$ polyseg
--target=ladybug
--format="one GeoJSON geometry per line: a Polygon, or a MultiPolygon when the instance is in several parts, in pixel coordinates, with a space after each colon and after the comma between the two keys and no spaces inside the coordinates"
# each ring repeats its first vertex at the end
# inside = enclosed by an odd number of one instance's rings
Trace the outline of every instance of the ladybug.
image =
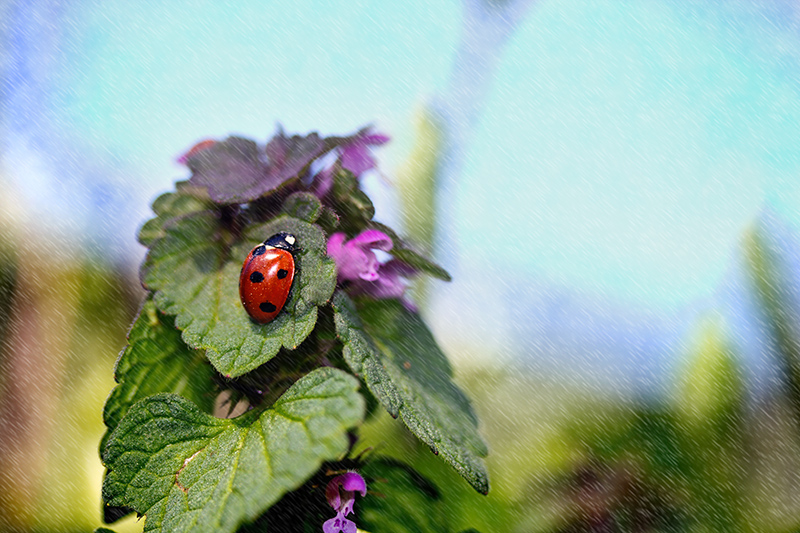
{"type": "Polygon", "coordinates": [[[295,236],[285,232],[281,232],[270,237],[252,249],[245,260],[240,274],[239,289],[242,305],[253,320],[262,324],[272,321],[281,311],[288,299],[296,271],[296,263],[294,255],[297,250],[295,236]]]}

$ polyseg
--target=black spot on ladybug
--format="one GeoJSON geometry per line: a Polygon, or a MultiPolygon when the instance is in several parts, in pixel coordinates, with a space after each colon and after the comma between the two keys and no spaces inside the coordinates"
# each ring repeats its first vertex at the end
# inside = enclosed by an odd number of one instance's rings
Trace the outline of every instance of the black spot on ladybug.
{"type": "Polygon", "coordinates": [[[259,307],[263,312],[267,313],[271,313],[275,311],[277,307],[273,304],[269,302],[264,302],[259,305],[259,307]]]}
{"type": "Polygon", "coordinates": [[[284,269],[279,269],[277,275],[278,279],[283,279],[287,277],[288,273],[288,271],[284,269]]]}
{"type": "Polygon", "coordinates": [[[262,273],[257,271],[251,273],[249,278],[251,282],[256,283],[260,283],[264,281],[264,277],[262,273]]]}
{"type": "Polygon", "coordinates": [[[253,256],[259,256],[265,253],[266,249],[266,247],[262,245],[260,245],[253,250],[252,253],[253,256]]]}

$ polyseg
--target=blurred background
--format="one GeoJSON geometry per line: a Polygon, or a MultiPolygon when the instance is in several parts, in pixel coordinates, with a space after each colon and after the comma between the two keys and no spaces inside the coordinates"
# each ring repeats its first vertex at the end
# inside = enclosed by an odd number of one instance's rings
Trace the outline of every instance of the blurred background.
{"type": "MultiPolygon", "coordinates": [[[[136,274],[145,251],[135,238],[153,199],[188,174],[174,159],[200,139],[239,134],[265,142],[279,123],[290,133],[348,134],[369,123],[393,140],[376,152],[380,170],[365,177],[379,220],[396,226],[454,273],[453,283],[417,283],[412,292],[478,410],[490,449],[491,493],[480,495],[387,419],[372,420],[364,435],[419,467],[443,488],[455,530],[508,531],[800,531],[800,43],[800,6],[788,0],[693,1],[463,0],[387,2],[106,2],[46,1],[0,3],[2,91],[0,189],[0,530],[87,531],[100,524],[102,405],[113,384],[112,368],[143,293],[136,274]]],[[[130,518],[113,528],[139,532],[143,524],[130,518]]]]}

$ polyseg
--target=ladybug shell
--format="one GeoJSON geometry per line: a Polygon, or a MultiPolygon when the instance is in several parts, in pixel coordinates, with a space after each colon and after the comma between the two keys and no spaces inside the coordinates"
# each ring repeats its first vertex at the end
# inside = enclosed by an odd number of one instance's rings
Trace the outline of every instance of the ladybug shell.
{"type": "Polygon", "coordinates": [[[252,319],[263,324],[272,321],[282,310],[289,296],[295,273],[295,260],[293,254],[287,250],[267,245],[268,240],[254,248],[248,255],[244,262],[240,276],[239,285],[241,301],[245,309],[252,319]]]}

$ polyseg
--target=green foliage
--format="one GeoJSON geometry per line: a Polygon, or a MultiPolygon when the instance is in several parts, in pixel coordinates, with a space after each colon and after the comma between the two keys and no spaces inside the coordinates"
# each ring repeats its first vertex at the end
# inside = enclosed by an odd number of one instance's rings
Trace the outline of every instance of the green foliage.
{"type": "Polygon", "coordinates": [[[326,242],[324,234],[319,227],[288,216],[280,217],[268,223],[249,226],[238,239],[222,226],[219,216],[212,212],[201,212],[179,219],[167,229],[166,236],[155,242],[143,266],[143,280],[146,287],[155,291],[155,304],[165,313],[176,316],[176,326],[183,331],[183,338],[190,346],[207,351],[207,356],[217,370],[228,377],[236,377],[256,368],[276,355],[281,347],[296,348],[311,332],[316,322],[318,306],[326,303],[334,289],[336,278],[334,262],[325,256],[326,242]],[[282,230],[296,235],[299,251],[296,255],[298,270],[291,297],[276,320],[263,325],[252,322],[240,302],[238,288],[241,262],[253,247],[265,238],[282,230]]]}
{"type": "Polygon", "coordinates": [[[691,496],[692,516],[707,531],[740,531],[743,523],[744,446],[744,422],[743,418],[744,388],[738,365],[718,323],[711,321],[704,325],[692,349],[691,358],[683,376],[678,395],[678,432],[685,455],[689,460],[689,484],[691,496]]]}
{"type": "Polygon", "coordinates": [[[448,506],[439,489],[432,480],[426,477],[407,464],[385,456],[370,456],[364,460],[359,458],[327,463],[301,487],[287,494],[255,522],[241,529],[240,533],[255,533],[277,531],[284,533],[320,533],[322,523],[335,516],[335,510],[329,505],[324,496],[327,485],[333,477],[349,470],[358,472],[364,477],[368,490],[366,496],[356,495],[354,514],[349,516],[362,531],[394,533],[418,532],[447,533],[454,531],[448,524],[448,506]]]}
{"type": "Polygon", "coordinates": [[[388,458],[381,458],[368,462],[361,471],[367,481],[370,493],[359,504],[359,525],[362,529],[385,533],[446,533],[452,530],[448,526],[447,513],[440,491],[431,481],[404,463],[388,458]]]}
{"type": "Polygon", "coordinates": [[[308,223],[315,223],[322,213],[322,205],[318,198],[312,194],[305,192],[296,192],[288,197],[283,205],[283,212],[288,215],[304,221],[308,223]]]}
{"type": "Polygon", "coordinates": [[[339,224],[340,231],[344,231],[350,238],[365,228],[375,214],[374,206],[368,196],[360,189],[357,178],[349,171],[341,169],[334,174],[332,188],[329,194],[331,206],[340,217],[339,224]]]}
{"type": "Polygon", "coordinates": [[[193,350],[181,341],[181,333],[169,324],[175,319],[168,317],[163,321],[151,299],[146,299],[129,334],[129,344],[120,355],[115,367],[115,380],[119,383],[112,391],[105,404],[103,418],[108,429],[104,442],[133,404],[140,400],[158,393],[169,392],[180,395],[196,404],[203,412],[212,413],[215,389],[212,380],[213,371],[202,351],[193,350]]]}
{"type": "MultiPolygon", "coordinates": [[[[444,138],[443,131],[432,110],[427,106],[418,113],[415,122],[415,140],[410,154],[399,170],[396,182],[400,201],[403,226],[408,235],[417,244],[428,250],[432,249],[437,221],[436,186],[444,138]]],[[[423,277],[413,282],[413,294],[417,302],[426,302],[430,282],[423,277]]]]}
{"type": "Polygon", "coordinates": [[[399,172],[397,182],[403,208],[402,211],[404,226],[411,237],[424,246],[432,246],[436,220],[435,192],[437,173],[442,152],[443,132],[434,112],[427,108],[420,111],[415,122],[415,141],[411,152],[399,172]]]}
{"type": "Polygon", "coordinates": [[[487,454],[486,446],[477,433],[477,419],[466,397],[451,381],[452,369],[427,328],[418,315],[407,311],[399,301],[363,301],[358,309],[343,292],[336,292],[333,301],[337,334],[345,345],[344,356],[352,371],[364,380],[367,386],[394,418],[399,417],[412,433],[428,445],[435,454],[440,455],[479,492],[486,494],[489,490],[487,468],[481,458],[487,454]]]}
{"type": "Polygon", "coordinates": [[[770,333],[776,344],[778,360],[781,366],[781,376],[788,390],[798,432],[800,432],[800,339],[799,330],[800,317],[787,300],[787,295],[791,292],[779,255],[769,245],[769,237],[757,229],[752,229],[745,235],[744,248],[747,269],[759,303],[764,313],[770,333]]]}
{"type": "Polygon", "coordinates": [[[109,469],[103,487],[103,498],[109,505],[130,507],[147,517],[144,531],[233,531],[241,523],[253,520],[285,493],[300,486],[324,461],[338,458],[348,450],[347,430],[363,419],[364,403],[357,391],[359,382],[336,369],[317,369],[299,380],[268,409],[231,420],[217,419],[202,412],[188,400],[174,394],[157,394],[135,404],[112,433],[102,458],[109,469]]]}
{"type": "Polygon", "coordinates": [[[166,193],[158,197],[154,202],[152,207],[156,217],[146,222],[139,231],[138,239],[140,243],[146,246],[150,246],[157,240],[165,236],[165,226],[171,220],[177,217],[205,210],[213,207],[208,199],[199,198],[195,195],[180,191],[166,193]]]}
{"type": "MultiPolygon", "coordinates": [[[[449,531],[437,489],[408,466],[386,459],[367,464],[343,456],[356,443],[355,427],[363,421],[366,405],[383,406],[481,492],[487,493],[486,446],[477,434],[477,420],[465,395],[452,382],[452,369],[423,322],[398,300],[376,301],[362,294],[355,307],[346,294],[367,290],[347,274],[337,281],[337,264],[327,254],[328,237],[339,230],[352,237],[369,228],[384,232],[392,241],[393,268],[377,271],[396,287],[398,271],[410,276],[419,271],[448,281],[450,275],[398,237],[392,229],[372,221],[375,209],[356,176],[342,167],[344,161],[371,161],[367,147],[379,143],[364,130],[350,137],[287,136],[280,130],[265,147],[239,137],[199,144],[185,157],[193,176],[154,202],[155,217],[143,225],[138,239],[149,248],[140,276],[148,295],[116,366],[117,385],[107,400],[103,415],[107,430],[101,448],[107,471],[103,486],[104,512],[108,522],[133,511],[146,516],[145,531],[232,531],[246,524],[246,531],[316,531],[332,514],[320,487],[330,480],[329,468],[362,468],[374,473],[371,483],[384,486],[381,499],[375,496],[365,512],[378,530],[409,531],[449,531]],[[294,255],[296,269],[287,301],[275,318],[266,324],[256,323],[242,306],[238,287],[242,263],[254,247],[281,231],[296,236],[294,255]],[[311,163],[332,150],[339,150],[339,160],[318,159],[328,167],[318,172],[311,163]],[[366,380],[363,390],[347,370],[366,380]]],[[[335,259],[357,269],[375,259],[368,248],[351,249],[335,259]]]]}
{"type": "MultiPolygon", "coordinates": [[[[679,382],[669,402],[616,402],[611,406],[594,405],[583,414],[573,412],[558,440],[572,452],[570,458],[557,469],[542,475],[547,479],[530,485],[536,488],[526,495],[525,501],[531,508],[516,531],[529,532],[594,531],[599,522],[608,531],[724,531],[770,530],[751,527],[759,522],[748,522],[751,513],[745,496],[748,484],[746,476],[747,462],[746,420],[744,416],[744,388],[738,363],[722,332],[722,326],[716,319],[704,321],[698,335],[692,340],[679,382]]],[[[586,401],[577,404],[585,409],[586,401]]]]}

